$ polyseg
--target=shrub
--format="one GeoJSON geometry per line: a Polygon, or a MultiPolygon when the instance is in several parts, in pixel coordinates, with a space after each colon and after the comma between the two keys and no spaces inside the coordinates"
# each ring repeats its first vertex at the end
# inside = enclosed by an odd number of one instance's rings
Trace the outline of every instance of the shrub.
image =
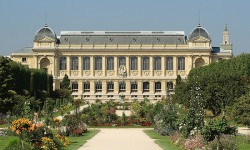
{"type": "Polygon", "coordinates": [[[203,142],[204,144],[202,137],[198,135],[197,136],[188,138],[189,139],[186,139],[184,144],[183,147],[185,150],[191,150],[202,149],[203,145],[204,146],[203,142]]]}
{"type": "MultiPolygon", "coordinates": [[[[235,136],[231,135],[222,135],[220,138],[220,143],[219,150],[237,150],[238,148],[236,142],[236,140],[235,136]]],[[[212,150],[217,149],[217,141],[216,139],[208,143],[208,148],[211,148],[212,150]]]]}

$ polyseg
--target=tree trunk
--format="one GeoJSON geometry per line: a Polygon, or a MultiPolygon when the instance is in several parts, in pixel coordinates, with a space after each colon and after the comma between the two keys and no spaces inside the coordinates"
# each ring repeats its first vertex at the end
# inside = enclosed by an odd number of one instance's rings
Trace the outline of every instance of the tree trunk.
{"type": "Polygon", "coordinates": [[[220,148],[220,136],[218,135],[216,136],[217,142],[217,150],[221,149],[220,148]]]}

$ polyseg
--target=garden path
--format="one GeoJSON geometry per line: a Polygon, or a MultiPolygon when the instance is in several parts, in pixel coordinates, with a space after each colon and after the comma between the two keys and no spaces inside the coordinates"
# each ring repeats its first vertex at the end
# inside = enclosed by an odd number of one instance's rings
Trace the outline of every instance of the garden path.
{"type": "Polygon", "coordinates": [[[147,135],[142,131],[146,129],[138,128],[102,128],[100,132],[86,143],[80,148],[77,150],[163,150],[158,145],[154,143],[154,140],[147,136],[147,135]]]}

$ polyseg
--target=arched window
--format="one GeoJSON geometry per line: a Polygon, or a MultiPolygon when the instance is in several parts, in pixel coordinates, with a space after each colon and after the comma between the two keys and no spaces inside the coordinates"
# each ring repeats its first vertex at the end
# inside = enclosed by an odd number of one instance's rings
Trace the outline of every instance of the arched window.
{"type": "Polygon", "coordinates": [[[161,57],[154,57],[154,70],[161,70],[161,57]]]}
{"type": "Polygon", "coordinates": [[[102,70],[102,57],[95,57],[95,70],[102,70]]]}
{"type": "Polygon", "coordinates": [[[102,92],[102,82],[98,81],[99,82],[95,82],[95,92],[102,92]]]}
{"type": "Polygon", "coordinates": [[[185,70],[185,57],[178,57],[178,70],[185,70]]]}
{"type": "Polygon", "coordinates": [[[123,80],[122,82],[119,82],[119,92],[126,92],[126,84],[123,80]]]}
{"type": "Polygon", "coordinates": [[[142,70],[149,70],[150,66],[149,68],[149,57],[142,57],[142,70]]]}
{"type": "Polygon", "coordinates": [[[78,70],[78,57],[71,57],[71,70],[78,70]]]}
{"type": "Polygon", "coordinates": [[[131,57],[130,60],[130,70],[138,70],[138,61],[137,57],[131,57]]]}
{"type": "Polygon", "coordinates": [[[170,81],[168,82],[167,83],[167,89],[169,90],[173,90],[173,83],[174,82],[170,81]]]}
{"type": "Polygon", "coordinates": [[[145,92],[149,92],[149,82],[143,82],[143,94],[145,92]]]}
{"type": "Polygon", "coordinates": [[[205,65],[205,63],[204,59],[200,58],[199,58],[195,60],[195,68],[200,67],[205,65]]]}
{"type": "Polygon", "coordinates": [[[126,57],[119,57],[119,69],[121,65],[126,66],[126,57]]]}
{"type": "Polygon", "coordinates": [[[88,82],[84,82],[83,85],[83,91],[86,92],[90,92],[90,82],[86,81],[88,82]]]}
{"type": "Polygon", "coordinates": [[[72,90],[73,94],[74,92],[78,92],[78,83],[77,82],[73,82],[72,85],[72,90]]]}
{"type": "Polygon", "coordinates": [[[114,57],[107,57],[107,70],[114,70],[114,57]]]}
{"type": "Polygon", "coordinates": [[[60,61],[59,59],[60,63],[60,70],[67,70],[67,58],[65,57],[60,57],[60,61]]]}
{"type": "Polygon", "coordinates": [[[133,92],[137,92],[138,91],[137,82],[131,82],[131,90],[132,94],[133,92]]]}
{"type": "Polygon", "coordinates": [[[166,70],[173,70],[173,57],[166,57],[166,70]]]}
{"type": "Polygon", "coordinates": [[[161,82],[155,82],[155,94],[157,92],[161,92],[161,82]]]}
{"type": "Polygon", "coordinates": [[[83,57],[83,70],[90,70],[90,57],[83,57]]]}
{"type": "Polygon", "coordinates": [[[114,84],[111,80],[111,82],[107,82],[107,92],[114,92],[114,84]]]}

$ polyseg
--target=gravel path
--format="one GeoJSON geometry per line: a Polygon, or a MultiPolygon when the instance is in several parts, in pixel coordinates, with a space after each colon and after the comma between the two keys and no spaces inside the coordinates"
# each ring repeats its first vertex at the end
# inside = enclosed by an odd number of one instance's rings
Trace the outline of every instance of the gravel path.
{"type": "Polygon", "coordinates": [[[80,148],[77,150],[162,150],[158,145],[154,143],[154,140],[148,137],[143,131],[145,129],[137,128],[130,128],[122,129],[124,128],[121,128],[117,129],[101,129],[101,131],[95,136],[86,143],[80,148]]]}

